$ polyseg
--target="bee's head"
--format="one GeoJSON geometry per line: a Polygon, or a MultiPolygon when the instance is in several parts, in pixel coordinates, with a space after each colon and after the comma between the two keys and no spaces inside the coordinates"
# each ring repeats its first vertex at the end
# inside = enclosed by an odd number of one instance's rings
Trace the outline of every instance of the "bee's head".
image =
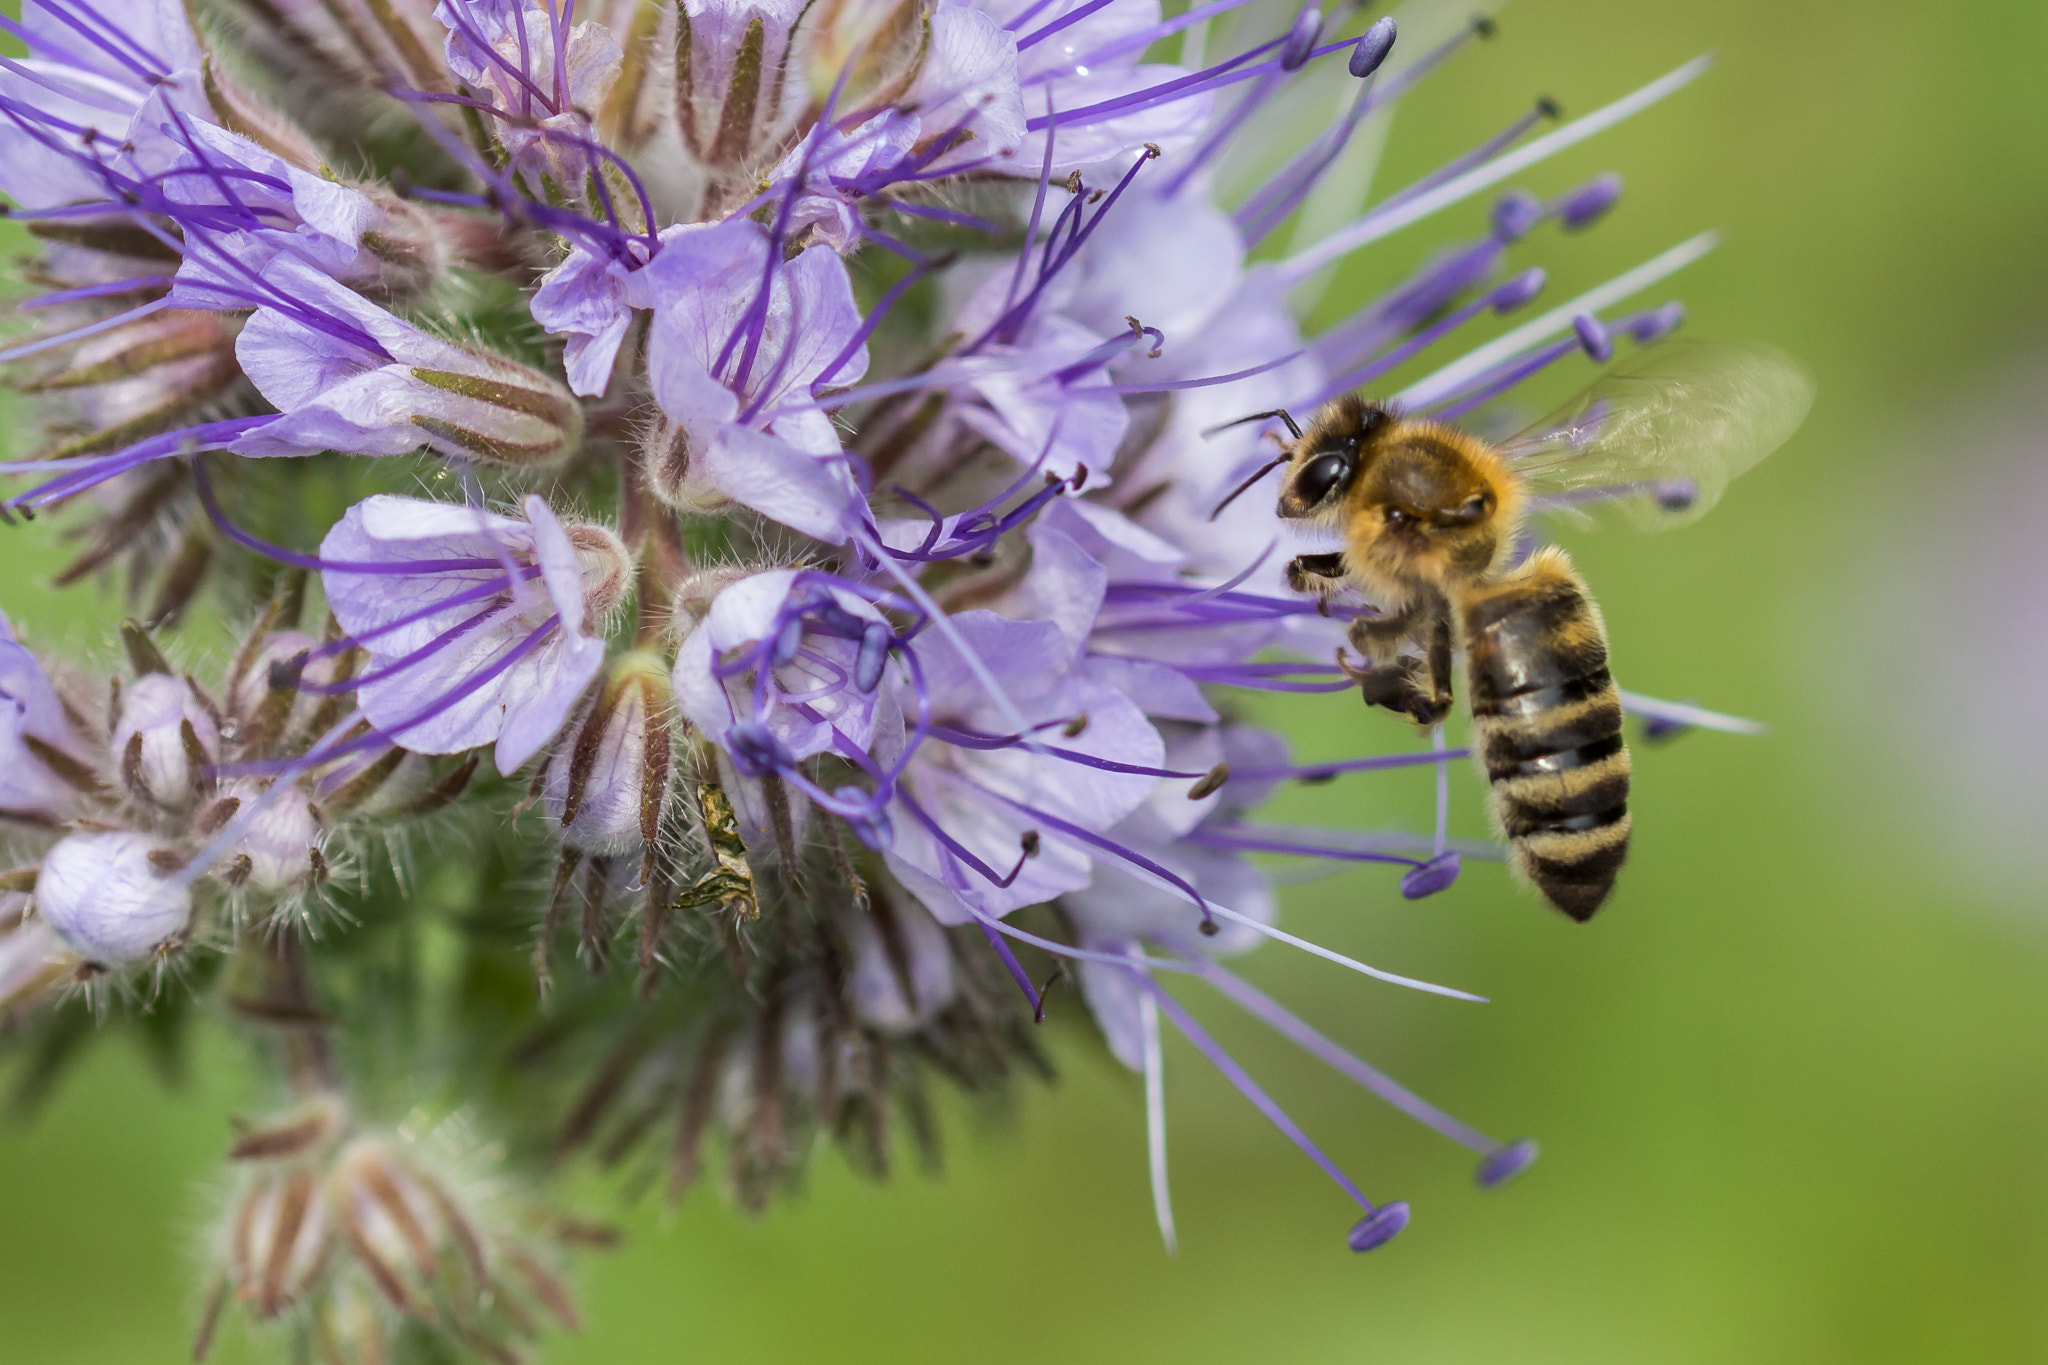
{"type": "Polygon", "coordinates": [[[1374,461],[1379,440],[1396,423],[1390,412],[1348,394],[1321,408],[1292,447],[1277,509],[1282,518],[1337,525],[1351,490],[1363,471],[1374,461]]]}

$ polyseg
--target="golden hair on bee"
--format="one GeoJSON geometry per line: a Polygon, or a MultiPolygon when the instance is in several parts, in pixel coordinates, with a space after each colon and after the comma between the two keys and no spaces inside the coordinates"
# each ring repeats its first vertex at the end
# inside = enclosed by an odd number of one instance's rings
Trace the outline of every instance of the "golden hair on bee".
{"type": "Polygon", "coordinates": [[[1521,481],[1490,445],[1458,427],[1411,418],[1348,394],[1322,407],[1292,445],[1277,508],[1280,516],[1342,533],[1347,545],[1342,557],[1346,576],[1372,600],[1387,607],[1403,604],[1425,585],[1441,593],[1484,578],[1503,568],[1526,504],[1521,481]]]}

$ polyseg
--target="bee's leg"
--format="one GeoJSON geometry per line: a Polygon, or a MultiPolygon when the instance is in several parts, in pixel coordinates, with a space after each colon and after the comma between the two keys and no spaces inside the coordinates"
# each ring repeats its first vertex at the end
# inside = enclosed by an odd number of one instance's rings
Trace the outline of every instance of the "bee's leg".
{"type": "Polygon", "coordinates": [[[1286,580],[1290,589],[1298,593],[1314,595],[1321,604],[1341,589],[1346,579],[1340,552],[1297,556],[1289,562],[1286,571],[1286,580]]]}
{"type": "Polygon", "coordinates": [[[1424,722],[1419,712],[1415,712],[1418,723],[1437,724],[1449,713],[1454,700],[1452,655],[1453,645],[1451,627],[1447,612],[1440,608],[1434,615],[1429,628],[1426,657],[1429,683],[1426,701],[1431,716],[1424,722]]]}
{"type": "Polygon", "coordinates": [[[1440,722],[1451,708],[1451,638],[1448,618],[1437,604],[1417,601],[1396,612],[1353,620],[1347,635],[1352,646],[1376,663],[1371,668],[1357,669],[1338,657],[1347,677],[1359,685],[1364,701],[1404,714],[1421,727],[1440,722]],[[1407,640],[1415,640],[1425,646],[1426,657],[1396,656],[1394,651],[1407,640]]]}

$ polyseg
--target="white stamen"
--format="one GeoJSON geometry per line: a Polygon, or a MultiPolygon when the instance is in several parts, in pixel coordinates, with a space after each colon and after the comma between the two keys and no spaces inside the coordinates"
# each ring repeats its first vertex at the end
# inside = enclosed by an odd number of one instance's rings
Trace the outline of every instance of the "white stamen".
{"type": "Polygon", "coordinates": [[[1744,735],[1759,735],[1769,732],[1765,723],[1712,711],[1684,703],[1666,701],[1623,690],[1619,694],[1624,708],[1629,712],[1681,724],[1744,735]]]}
{"type": "Polygon", "coordinates": [[[1284,286],[1291,287],[1336,259],[1478,193],[1507,178],[1621,122],[1690,83],[1710,67],[1714,58],[1705,54],[1634,93],[1382,213],[1373,213],[1274,267],[1284,286]]]}
{"type": "Polygon", "coordinates": [[[1140,990],[1139,1013],[1146,1098],[1148,1161],[1155,1215],[1166,1251],[1170,1255],[1177,1255],[1177,1243],[1166,1162],[1165,1105],[1163,1083],[1163,1053],[1157,1003],[1150,991],[1140,990]]]}

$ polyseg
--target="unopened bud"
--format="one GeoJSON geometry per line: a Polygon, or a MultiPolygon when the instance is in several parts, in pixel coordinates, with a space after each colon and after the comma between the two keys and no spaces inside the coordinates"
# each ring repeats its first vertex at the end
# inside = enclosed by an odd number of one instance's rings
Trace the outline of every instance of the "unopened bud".
{"type": "Polygon", "coordinates": [[[112,966],[146,959],[185,929],[192,910],[188,888],[163,877],[153,856],[160,851],[149,836],[129,831],[74,833],[55,844],[44,857],[35,887],[36,911],[65,943],[89,961],[112,966]]]}
{"type": "Polygon", "coordinates": [[[233,853],[248,861],[237,881],[261,892],[278,893],[301,889],[312,881],[320,862],[321,826],[308,795],[295,785],[271,790],[254,781],[239,781],[224,793],[239,802],[240,811],[254,811],[233,853]]]}
{"type": "Polygon", "coordinates": [[[138,678],[122,690],[119,715],[112,738],[113,752],[123,782],[131,792],[166,809],[179,810],[190,807],[205,781],[204,769],[213,762],[218,749],[218,733],[214,721],[198,701],[187,681],[167,673],[153,672],[138,678]]]}
{"type": "Polygon", "coordinates": [[[547,375],[499,356],[469,349],[465,354],[472,363],[460,371],[416,366],[409,371],[412,378],[410,423],[425,433],[425,443],[444,454],[518,466],[546,465],[561,459],[577,447],[582,433],[582,408],[568,390],[547,375]]]}
{"type": "Polygon", "coordinates": [[[334,654],[315,654],[319,642],[301,631],[274,631],[264,638],[235,682],[226,702],[238,725],[237,739],[244,749],[268,747],[302,729],[323,702],[322,694],[301,685],[317,688],[334,681],[338,659],[334,654]]]}
{"type": "Polygon", "coordinates": [[[709,3],[705,0],[682,0],[675,5],[677,68],[675,79],[678,122],[686,146],[699,160],[720,168],[734,167],[759,150],[781,129],[786,101],[783,74],[795,28],[809,7],[800,0],[775,0],[744,6],[709,3]]]}
{"type": "Polygon", "coordinates": [[[596,856],[637,855],[656,839],[668,781],[670,750],[668,717],[671,707],[667,665],[651,653],[636,651],[614,660],[597,696],[581,720],[556,748],[544,771],[542,799],[551,821],[569,846],[596,856]]]}
{"type": "Polygon", "coordinates": [[[349,1144],[338,1160],[331,1184],[334,1217],[353,1255],[393,1310],[430,1323],[438,1321],[431,1290],[440,1273],[441,1249],[454,1239],[475,1247],[475,1235],[461,1218],[448,1194],[399,1156],[391,1141],[364,1137],[349,1144]],[[454,1232],[455,1223],[462,1222],[462,1233],[454,1232]]]}
{"type": "Polygon", "coordinates": [[[271,1318],[302,1300],[327,1263],[332,1243],[332,1220],[328,1195],[316,1169],[302,1166],[258,1173],[238,1195],[232,1216],[229,1273],[236,1297],[247,1312],[258,1319],[271,1318]]]}
{"type": "Polygon", "coordinates": [[[641,459],[650,491],[664,503],[681,511],[693,513],[714,513],[729,506],[732,498],[698,472],[702,454],[686,427],[664,418],[651,427],[644,438],[641,459]]]}

